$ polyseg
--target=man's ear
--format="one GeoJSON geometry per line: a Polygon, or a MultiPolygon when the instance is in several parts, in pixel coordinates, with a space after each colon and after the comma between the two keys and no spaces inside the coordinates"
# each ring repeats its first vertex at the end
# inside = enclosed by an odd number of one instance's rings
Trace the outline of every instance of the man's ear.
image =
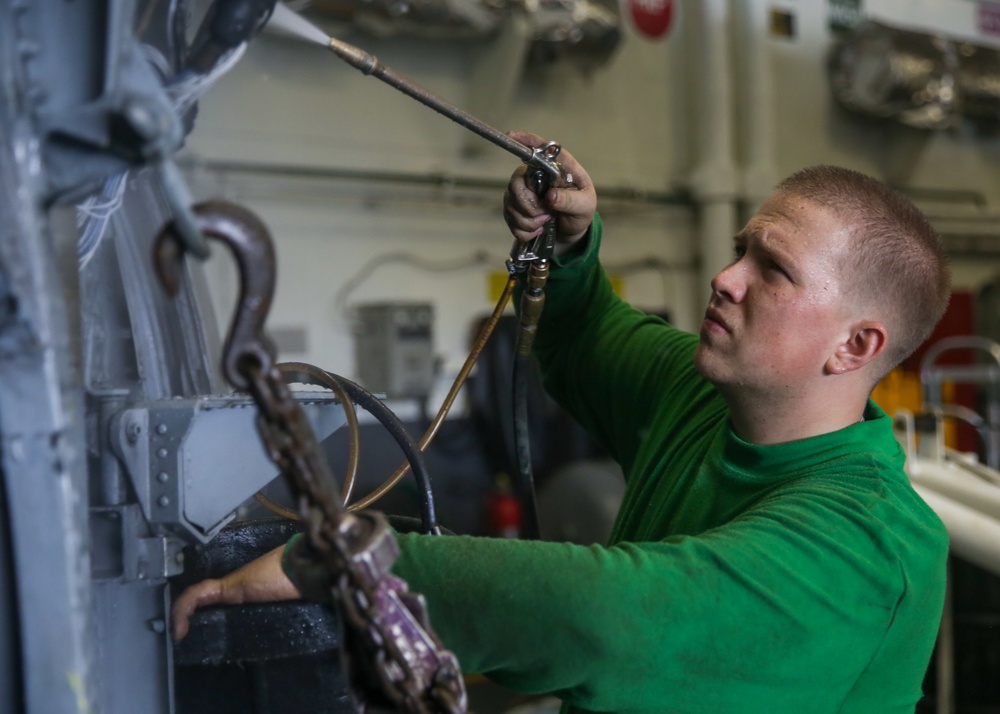
{"type": "Polygon", "coordinates": [[[852,325],[847,339],[839,343],[825,365],[827,374],[842,374],[859,369],[871,363],[881,355],[887,346],[888,332],[882,323],[871,321],[862,321],[852,325]]]}

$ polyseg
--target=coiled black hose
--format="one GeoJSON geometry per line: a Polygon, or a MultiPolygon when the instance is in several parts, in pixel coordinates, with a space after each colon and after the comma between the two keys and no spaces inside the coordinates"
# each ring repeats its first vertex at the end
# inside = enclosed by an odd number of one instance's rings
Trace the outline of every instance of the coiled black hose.
{"type": "MultiPolygon", "coordinates": [[[[539,539],[539,529],[535,499],[528,421],[528,379],[531,351],[545,303],[544,288],[547,282],[550,270],[549,258],[537,258],[527,269],[525,276],[525,287],[521,295],[519,315],[519,326],[515,348],[514,367],[512,378],[515,452],[517,464],[515,487],[522,509],[522,535],[528,539],[539,539]]],[[[551,218],[542,230],[549,248],[554,245],[554,222],[551,218]]]]}
{"type": "MultiPolygon", "coordinates": [[[[420,509],[423,528],[426,533],[437,535],[441,532],[437,522],[434,499],[430,476],[419,447],[407,431],[397,416],[373,394],[356,383],[344,377],[330,373],[324,373],[338,382],[353,401],[373,415],[387,430],[397,442],[412,470],[420,491],[420,509]]],[[[304,363],[282,363],[279,367],[290,381],[302,381],[307,383],[311,381],[311,371],[320,369],[304,363]]]]}
{"type": "Polygon", "coordinates": [[[419,447],[412,437],[406,430],[399,418],[374,395],[359,385],[341,376],[333,375],[355,402],[368,411],[387,429],[397,442],[409,463],[419,487],[421,514],[424,530],[428,534],[440,535],[441,531],[437,522],[431,479],[419,447]]]}
{"type": "MultiPolygon", "coordinates": [[[[534,487],[528,418],[528,379],[531,351],[545,302],[544,289],[549,276],[550,260],[555,248],[556,230],[556,219],[548,218],[534,244],[535,259],[528,266],[520,265],[526,282],[521,296],[519,314],[519,326],[515,348],[512,388],[515,451],[517,470],[515,481],[515,491],[521,504],[522,514],[522,536],[528,539],[540,538],[534,487]]],[[[526,183],[541,200],[551,188],[551,176],[538,166],[531,166],[526,173],[526,183]]],[[[553,159],[558,155],[560,147],[551,141],[546,147],[546,153],[553,159]]],[[[515,255],[523,255],[515,239],[515,248],[512,252],[513,270],[517,271],[515,255]]]]}
{"type": "Polygon", "coordinates": [[[514,354],[512,391],[514,424],[514,437],[517,468],[517,476],[514,480],[515,493],[521,505],[522,513],[522,537],[526,539],[538,540],[540,535],[535,496],[529,430],[528,391],[528,379],[531,366],[531,355],[514,354]]]}

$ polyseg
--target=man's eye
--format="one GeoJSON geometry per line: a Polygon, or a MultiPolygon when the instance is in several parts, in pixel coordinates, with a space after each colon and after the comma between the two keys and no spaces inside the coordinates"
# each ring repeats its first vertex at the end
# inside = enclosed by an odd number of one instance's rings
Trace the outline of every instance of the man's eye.
{"type": "Polygon", "coordinates": [[[735,246],[733,252],[734,263],[735,262],[742,258],[746,253],[746,248],[743,246],[735,246]]]}
{"type": "Polygon", "coordinates": [[[770,268],[775,271],[788,278],[787,272],[783,269],[781,265],[771,260],[770,264],[770,268]]]}

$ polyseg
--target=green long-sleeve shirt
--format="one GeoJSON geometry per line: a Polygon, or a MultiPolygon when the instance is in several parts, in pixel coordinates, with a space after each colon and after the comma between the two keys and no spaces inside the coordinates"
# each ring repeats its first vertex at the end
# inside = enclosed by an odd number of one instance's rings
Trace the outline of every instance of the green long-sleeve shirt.
{"type": "Polygon", "coordinates": [[[564,262],[550,278],[545,316],[536,345],[548,390],[619,460],[627,478],[627,491],[608,547],[467,537],[399,536],[402,553],[394,571],[427,596],[434,627],[468,672],[480,672],[523,692],[555,692],[574,710],[626,713],[679,712],[717,713],[913,712],[942,610],[947,536],[942,524],[910,487],[888,417],[870,402],[863,422],[830,434],[772,447],[743,443],[729,428],[727,408],[715,390],[692,367],[697,338],[637,312],[614,296],[597,260],[602,225],[596,218],[586,254],[564,262]]]}

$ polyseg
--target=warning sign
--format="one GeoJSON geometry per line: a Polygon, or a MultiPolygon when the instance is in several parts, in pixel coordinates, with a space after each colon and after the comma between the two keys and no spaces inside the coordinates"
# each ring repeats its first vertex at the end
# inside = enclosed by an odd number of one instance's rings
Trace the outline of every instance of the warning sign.
{"type": "Polygon", "coordinates": [[[624,0],[626,14],[630,19],[632,25],[639,34],[651,39],[659,39],[666,35],[672,24],[674,12],[674,0],[624,0]]]}

